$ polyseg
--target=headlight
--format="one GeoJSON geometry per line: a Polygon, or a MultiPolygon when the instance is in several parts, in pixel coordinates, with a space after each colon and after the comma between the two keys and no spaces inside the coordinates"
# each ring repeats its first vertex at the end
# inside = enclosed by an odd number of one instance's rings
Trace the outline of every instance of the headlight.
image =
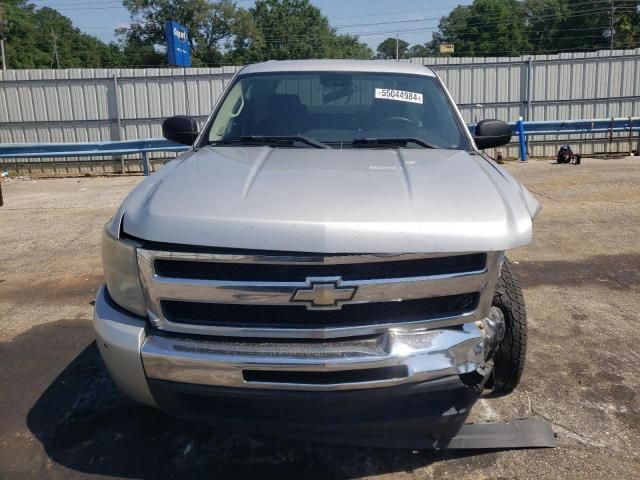
{"type": "Polygon", "coordinates": [[[105,228],[102,238],[102,251],[103,269],[108,291],[112,299],[123,308],[142,316],[146,316],[146,311],[137,264],[136,249],[139,245],[133,242],[125,240],[119,240],[111,236],[105,228]]]}

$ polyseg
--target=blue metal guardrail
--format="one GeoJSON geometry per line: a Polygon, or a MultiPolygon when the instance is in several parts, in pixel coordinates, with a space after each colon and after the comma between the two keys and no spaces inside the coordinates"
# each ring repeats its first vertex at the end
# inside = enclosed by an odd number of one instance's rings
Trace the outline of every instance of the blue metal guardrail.
{"type": "Polygon", "coordinates": [[[0,159],[5,158],[62,157],[101,156],[116,156],[128,154],[141,154],[144,175],[149,175],[148,160],[148,154],[154,152],[180,152],[188,150],[190,147],[174,143],[164,139],[152,139],[125,141],[69,143],[15,144],[0,144],[0,159]]]}
{"type": "MultiPolygon", "coordinates": [[[[142,140],[106,142],[72,143],[26,144],[0,144],[0,158],[67,157],[96,156],[115,156],[129,154],[141,154],[141,158],[144,174],[149,175],[148,154],[154,152],[176,152],[187,151],[189,147],[170,142],[164,139],[146,139],[142,140]]],[[[640,132],[640,117],[634,118],[621,118],[582,120],[528,122],[521,119],[517,122],[510,123],[514,135],[518,136],[521,160],[526,160],[526,137],[538,135],[567,134],[607,133],[622,132],[640,132]]],[[[468,126],[472,132],[475,128],[474,124],[468,126]]]]}
{"type": "MultiPolygon", "coordinates": [[[[575,134],[587,134],[606,133],[610,134],[622,132],[632,133],[633,132],[640,132],[640,117],[597,119],[568,120],[527,122],[520,118],[517,122],[510,124],[513,129],[513,134],[518,136],[520,152],[520,160],[526,161],[527,157],[526,148],[526,137],[540,135],[575,134]]],[[[639,141],[638,149],[640,149],[640,138],[639,141]]]]}

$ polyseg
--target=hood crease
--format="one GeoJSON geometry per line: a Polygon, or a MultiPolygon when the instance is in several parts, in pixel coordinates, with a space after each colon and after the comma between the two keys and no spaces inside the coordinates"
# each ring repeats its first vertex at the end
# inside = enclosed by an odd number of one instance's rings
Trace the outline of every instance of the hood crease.
{"type": "Polygon", "coordinates": [[[257,156],[249,173],[247,176],[243,190],[242,198],[246,199],[256,179],[263,167],[265,163],[270,156],[273,149],[267,146],[264,146],[261,153],[257,156]]]}

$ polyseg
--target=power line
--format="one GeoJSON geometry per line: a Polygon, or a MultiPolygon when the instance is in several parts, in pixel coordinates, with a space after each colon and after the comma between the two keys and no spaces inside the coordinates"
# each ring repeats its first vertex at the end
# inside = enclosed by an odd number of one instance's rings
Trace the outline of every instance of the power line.
{"type": "MultiPolygon", "coordinates": [[[[437,20],[442,17],[432,17],[430,18],[407,19],[390,21],[362,23],[346,25],[339,25],[332,28],[338,29],[384,25],[393,25],[431,21],[437,20]]],[[[467,27],[479,26],[488,27],[499,24],[504,22],[501,14],[488,16],[489,19],[493,18],[498,19],[492,22],[484,21],[480,23],[470,23],[464,25],[467,27]]],[[[386,31],[378,32],[365,31],[361,32],[344,32],[353,35],[368,35],[366,36],[388,33],[393,33],[416,32],[419,30],[409,30],[395,29],[391,32],[386,31]]],[[[584,16],[589,16],[605,12],[609,13],[609,8],[603,9],[596,8],[573,15],[573,18],[584,16]]],[[[83,6],[80,10],[103,9],[112,7],[83,6]]],[[[536,20],[543,20],[549,18],[557,18],[556,15],[538,16],[536,20]]],[[[277,28],[263,28],[261,32],[266,33],[278,30],[277,28]]],[[[633,7],[629,7],[618,11],[633,12],[633,7]]],[[[435,31],[437,27],[426,29],[423,31],[435,31]]],[[[101,29],[100,27],[92,27],[96,30],[101,29]]],[[[600,0],[603,2],[608,2],[611,0],[600,0]]]]}
{"type": "MultiPolygon", "coordinates": [[[[350,28],[360,26],[394,25],[400,23],[414,23],[433,20],[437,20],[437,18],[423,18],[419,19],[409,19],[398,21],[374,22],[376,23],[357,24],[338,26],[333,28],[350,28]]],[[[474,26],[491,26],[505,23],[504,22],[504,18],[501,14],[487,16],[487,18],[496,18],[497,20],[489,22],[485,21],[473,23],[473,22],[464,24],[465,27],[474,26]]],[[[581,12],[572,16],[572,18],[587,16],[591,16],[596,14],[609,12],[609,8],[603,9],[594,9],[581,12]]],[[[549,19],[557,18],[557,15],[544,15],[535,18],[537,21],[549,19]]],[[[633,11],[633,7],[627,7],[624,11],[628,12],[633,11]]]]}
{"type": "MultiPolygon", "coordinates": [[[[324,40],[324,37],[313,34],[304,33],[306,34],[287,34],[283,36],[267,37],[263,37],[264,41],[274,43],[272,42],[284,43],[290,40],[300,40],[317,39],[324,40]]],[[[351,35],[358,36],[378,35],[383,34],[426,32],[437,30],[437,27],[422,27],[420,28],[408,29],[400,30],[352,32],[351,35]]],[[[581,28],[562,29],[562,32],[573,31],[582,31],[586,32],[591,31],[601,31],[602,27],[583,27],[581,28]]],[[[475,32],[465,32],[457,34],[462,37],[475,35],[475,32]]],[[[471,24],[468,26],[491,26],[492,24],[484,23],[486,24],[471,24]]],[[[528,33],[544,33],[544,30],[533,30],[528,33]]],[[[68,32],[69,36],[77,32],[68,32]]],[[[592,15],[588,12],[581,15],[592,15]]],[[[87,33],[81,32],[79,33],[87,35],[85,34],[87,33]]]]}
{"type": "Polygon", "coordinates": [[[400,12],[396,11],[390,12],[389,11],[372,14],[361,15],[337,16],[333,16],[327,18],[332,19],[364,18],[368,18],[372,17],[383,16],[387,17],[391,15],[399,15],[414,14],[418,12],[425,12],[448,11],[452,11],[451,7],[444,7],[436,9],[416,9],[409,11],[404,11],[400,12]]]}
{"type": "MultiPolygon", "coordinates": [[[[374,31],[352,32],[349,33],[360,36],[364,36],[382,34],[389,34],[397,32],[401,33],[414,32],[426,32],[435,31],[439,30],[439,27],[424,27],[422,28],[406,29],[396,30],[374,31]]],[[[504,24],[503,20],[497,22],[475,23],[464,24],[464,28],[467,29],[471,27],[490,27],[504,24]]],[[[586,13],[577,14],[572,17],[576,18],[584,16],[590,16],[601,12],[584,12],[586,13]]],[[[599,31],[603,28],[598,27],[599,31]]]]}
{"type": "MultiPolygon", "coordinates": [[[[265,51],[270,52],[278,51],[282,46],[292,47],[287,42],[294,40],[298,40],[320,42],[320,47],[327,37],[304,33],[291,35],[264,37],[265,45],[265,51]]],[[[565,39],[584,40],[602,39],[602,35],[587,34],[588,32],[601,31],[603,27],[583,27],[585,28],[562,29],[562,32],[554,32],[545,38],[546,42],[565,39]],[[584,35],[568,36],[563,33],[569,31],[584,32],[584,35]]],[[[407,34],[436,31],[438,27],[424,28],[398,29],[383,31],[344,32],[356,36],[366,36],[390,34],[407,34]]],[[[492,26],[504,24],[501,14],[497,14],[488,17],[490,21],[466,24],[465,28],[473,28],[486,29],[492,26]]],[[[420,18],[422,19],[410,19],[398,21],[374,22],[341,26],[352,28],[357,26],[394,25],[426,21],[430,19],[420,18]]],[[[613,11],[609,8],[594,8],[575,14],[572,18],[595,15],[599,13],[610,12],[613,18],[613,11]]],[[[91,35],[84,32],[58,32],[58,35],[72,35],[79,33],[101,40],[99,35],[91,35]]],[[[618,7],[615,12],[625,13],[637,11],[632,7],[618,7]]],[[[535,21],[543,21],[548,18],[557,19],[557,14],[537,16],[535,21]]],[[[56,56],[58,66],[59,60],[57,53],[56,37],[52,29],[52,35],[54,42],[54,55],[52,62],[56,56]]],[[[530,49],[530,52],[540,53],[547,52],[559,52],[557,48],[545,50],[538,49],[530,49]]],[[[474,32],[463,32],[456,35],[463,38],[475,36],[474,32]]],[[[613,4],[613,0],[601,0],[601,4],[613,4]]],[[[529,31],[530,34],[546,33],[543,31],[529,31]]],[[[483,52],[482,55],[492,55],[498,52],[483,52]]],[[[264,32],[277,31],[277,29],[263,29],[264,32]]],[[[518,49],[518,54],[528,54],[518,49]]],[[[501,53],[510,53],[506,48],[501,53]]],[[[613,48],[613,41],[610,46],[613,48]]],[[[209,65],[219,65],[215,63],[209,65]]],[[[136,58],[140,58],[141,54],[136,58]]]]}

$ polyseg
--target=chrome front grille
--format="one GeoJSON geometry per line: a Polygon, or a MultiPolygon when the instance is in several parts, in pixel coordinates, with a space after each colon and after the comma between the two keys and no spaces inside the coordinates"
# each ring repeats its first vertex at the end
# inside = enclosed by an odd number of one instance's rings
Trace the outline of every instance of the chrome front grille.
{"type": "Polygon", "coordinates": [[[501,253],[453,255],[426,255],[412,254],[390,255],[250,255],[178,252],[138,249],[138,262],[150,320],[154,327],[167,331],[222,336],[273,338],[331,338],[377,334],[393,329],[404,330],[447,327],[467,323],[484,317],[489,309],[502,257],[501,253]]]}
{"type": "Polygon", "coordinates": [[[303,306],[256,305],[189,302],[165,300],[161,301],[162,311],[165,318],[173,323],[207,325],[217,327],[270,328],[288,328],[305,329],[354,327],[372,325],[394,325],[468,314],[477,308],[479,296],[478,292],[465,294],[395,302],[382,302],[344,305],[340,310],[308,310],[303,306]]]}
{"type": "MultiPolygon", "coordinates": [[[[155,259],[154,264],[155,273],[162,277],[213,280],[277,282],[287,282],[294,281],[303,282],[309,277],[341,277],[342,281],[405,278],[463,273],[483,270],[486,265],[486,253],[465,255],[397,260],[391,257],[385,262],[379,257],[374,261],[367,261],[363,263],[326,263],[322,264],[296,263],[271,264],[265,263],[236,263],[220,261],[203,262],[183,260],[155,259]]],[[[351,260],[360,258],[352,255],[351,260]]],[[[325,257],[331,261],[333,257],[325,257]]]]}

